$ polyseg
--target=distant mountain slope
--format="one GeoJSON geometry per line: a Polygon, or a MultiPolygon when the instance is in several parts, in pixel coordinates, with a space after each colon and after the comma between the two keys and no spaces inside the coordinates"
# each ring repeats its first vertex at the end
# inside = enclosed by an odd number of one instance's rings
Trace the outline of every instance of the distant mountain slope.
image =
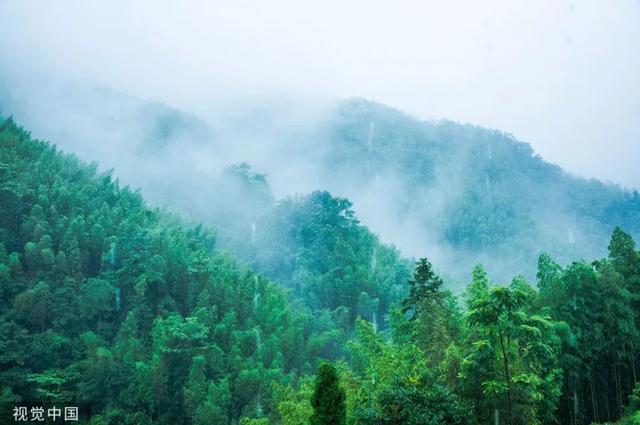
{"type": "Polygon", "coordinates": [[[354,200],[356,211],[371,228],[382,233],[383,240],[393,240],[409,254],[434,256],[446,270],[457,275],[460,268],[466,273],[472,262],[485,261],[493,273],[504,279],[518,272],[533,273],[531,267],[540,251],[547,251],[562,261],[601,256],[609,235],[618,224],[637,236],[640,232],[640,198],[636,191],[626,191],[617,186],[570,175],[536,155],[530,146],[498,131],[446,121],[422,122],[385,106],[361,100],[342,102],[317,136],[324,153],[322,165],[329,189],[354,200]]]}
{"type": "Polygon", "coordinates": [[[211,127],[194,115],[170,107],[158,102],[144,100],[102,87],[69,84],[60,86],[43,84],[35,87],[3,87],[0,80],[0,115],[11,116],[27,128],[34,137],[50,141],[68,152],[72,152],[85,161],[97,161],[102,170],[115,169],[115,176],[132,187],[144,189],[145,198],[155,205],[165,205],[174,195],[177,186],[183,187],[189,184],[176,170],[194,169],[193,163],[199,156],[199,152],[206,146],[217,147],[215,133],[211,127]]]}
{"type": "Polygon", "coordinates": [[[159,102],[144,100],[102,87],[79,85],[50,86],[42,85],[33,88],[26,93],[19,86],[16,90],[0,85],[0,113],[6,116],[11,116],[19,122],[28,123],[32,133],[39,137],[45,137],[73,145],[82,156],[94,154],[92,160],[111,151],[130,150],[140,157],[158,155],[162,154],[164,149],[176,144],[194,144],[210,143],[215,137],[211,128],[196,116],[168,106],[159,102]]]}

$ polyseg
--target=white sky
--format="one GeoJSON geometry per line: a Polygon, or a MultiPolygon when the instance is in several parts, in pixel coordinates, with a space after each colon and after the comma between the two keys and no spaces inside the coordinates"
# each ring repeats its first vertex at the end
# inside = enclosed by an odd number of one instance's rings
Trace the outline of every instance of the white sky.
{"type": "Polygon", "coordinates": [[[300,100],[361,96],[397,107],[421,118],[445,118],[497,128],[531,144],[546,159],[576,173],[640,188],[640,0],[544,1],[453,1],[299,0],[202,2],[160,1],[125,2],[0,0],[0,70],[8,79],[59,78],[105,85],[139,96],[199,112],[212,100],[281,95],[300,100]]]}

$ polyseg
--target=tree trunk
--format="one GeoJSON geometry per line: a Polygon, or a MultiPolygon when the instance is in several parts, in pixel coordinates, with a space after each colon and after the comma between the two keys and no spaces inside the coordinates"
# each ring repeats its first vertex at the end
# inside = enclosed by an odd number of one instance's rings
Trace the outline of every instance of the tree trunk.
{"type": "Polygon", "coordinates": [[[616,363],[615,369],[617,389],[617,415],[616,420],[622,417],[623,408],[622,401],[622,388],[620,372],[620,365],[616,363]]]}
{"type": "Polygon", "coordinates": [[[597,412],[597,407],[596,403],[595,390],[592,377],[591,376],[587,379],[589,380],[589,384],[591,396],[592,410],[593,418],[593,422],[599,422],[597,412]]]}
{"type": "Polygon", "coordinates": [[[502,354],[503,358],[504,376],[507,387],[508,418],[509,425],[513,425],[512,402],[511,388],[510,375],[508,354],[507,354],[502,333],[502,332],[499,328],[499,337],[502,354]]]}
{"type": "Polygon", "coordinates": [[[635,361],[635,356],[633,355],[630,356],[632,370],[633,380],[633,386],[635,389],[635,385],[636,387],[638,381],[637,378],[637,373],[635,361]]]}

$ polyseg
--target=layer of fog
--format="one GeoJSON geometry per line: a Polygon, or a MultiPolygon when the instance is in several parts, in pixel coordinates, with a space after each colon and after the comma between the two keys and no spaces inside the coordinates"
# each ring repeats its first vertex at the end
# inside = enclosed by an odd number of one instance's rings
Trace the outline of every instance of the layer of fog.
{"type": "MultiPolygon", "coordinates": [[[[121,183],[140,190],[151,205],[164,207],[190,220],[215,226],[216,209],[226,208],[238,212],[256,208],[254,199],[243,199],[232,192],[236,189],[233,183],[219,177],[227,166],[243,162],[249,163],[254,172],[265,173],[275,200],[316,190],[327,190],[336,196],[348,197],[353,203],[358,218],[380,236],[383,242],[397,245],[406,256],[428,256],[444,270],[452,253],[438,241],[440,234],[432,228],[427,230],[417,222],[437,213],[436,198],[444,199],[442,193],[429,195],[430,205],[410,213],[399,214],[397,205],[408,201],[397,199],[402,193],[400,176],[382,173],[376,176],[374,184],[365,186],[352,182],[350,177],[336,179],[323,166],[327,147],[319,143],[318,133],[332,118],[338,103],[297,104],[285,102],[228,104],[206,120],[150,101],[145,101],[108,89],[70,83],[41,82],[36,84],[30,79],[26,88],[14,79],[11,87],[0,88],[0,114],[10,115],[36,137],[54,143],[62,150],[74,153],[87,162],[97,161],[100,171],[112,170],[121,183]],[[159,140],[157,127],[164,124],[177,125],[179,129],[159,140]]],[[[251,220],[247,218],[246,230],[250,228],[251,220]]],[[[362,138],[375,136],[362,133],[362,138]]]]}
{"type": "Polygon", "coordinates": [[[283,96],[302,102],[357,96],[392,105],[423,119],[443,118],[501,129],[530,144],[546,159],[576,173],[636,187],[640,185],[640,171],[636,164],[640,125],[640,1],[624,0],[612,4],[598,0],[570,1],[509,1],[505,0],[440,2],[403,0],[392,3],[362,0],[308,3],[290,0],[219,2],[173,2],[167,1],[111,2],[78,1],[44,2],[28,1],[0,2],[0,67],[13,76],[40,72],[46,79],[66,78],[75,82],[96,83],[140,97],[154,99],[206,117],[212,115],[218,100],[268,99],[283,96]]]}
{"type": "MultiPolygon", "coordinates": [[[[637,187],[640,181],[636,150],[640,134],[640,61],[635,40],[640,39],[640,12],[636,2],[622,2],[616,9],[597,2],[487,3],[484,7],[472,2],[449,6],[401,1],[393,9],[374,2],[330,3],[319,9],[290,2],[179,5],[159,2],[122,6],[78,1],[69,8],[26,2],[0,3],[0,114],[9,114],[39,137],[53,142],[88,161],[99,161],[101,169],[113,169],[122,182],[141,189],[152,205],[162,205],[196,221],[207,221],[225,188],[217,187],[221,170],[232,163],[248,162],[256,172],[266,173],[275,199],[323,188],[353,201],[357,216],[386,242],[396,244],[406,256],[428,256],[443,269],[467,268],[470,260],[442,243],[437,221],[445,205],[461,192],[450,174],[424,193],[415,211],[397,211],[402,182],[392,173],[372,172],[370,185],[354,184],[319,166],[326,149],[316,131],[331,119],[337,98],[363,95],[426,118],[444,118],[472,122],[507,131],[531,143],[545,158],[586,176],[602,178],[637,187]],[[177,128],[166,133],[165,123],[177,119],[177,128]]],[[[554,214],[545,218],[549,231],[567,228],[567,240],[580,238],[573,216],[554,214]]],[[[254,204],[234,198],[238,209],[251,209],[254,204]]],[[[365,141],[370,136],[366,130],[356,136],[365,141]]],[[[489,260],[480,253],[474,260],[489,260]]]]}
{"type": "MultiPolygon", "coordinates": [[[[395,244],[405,256],[430,258],[438,268],[460,283],[464,282],[474,262],[483,262],[496,279],[504,280],[526,269],[529,279],[535,263],[535,255],[525,259],[493,257],[486,251],[456,249],[443,242],[443,221],[447,206],[452,205],[464,192],[463,178],[469,152],[462,150],[455,157],[456,163],[437,168],[434,182],[410,194],[406,189],[406,175],[360,158],[359,164],[352,157],[353,167],[327,168],[327,155],[331,155],[331,134],[324,134],[334,121],[340,103],[248,102],[221,105],[207,119],[154,102],[141,100],[110,89],[72,83],[28,81],[26,86],[14,79],[10,87],[0,87],[0,114],[9,115],[32,132],[33,136],[54,142],[62,150],[75,153],[87,162],[98,161],[100,170],[112,170],[122,183],[140,189],[151,205],[164,207],[194,222],[202,222],[217,229],[223,246],[226,240],[243,238],[249,241],[252,232],[263,232],[268,229],[255,228],[257,220],[277,199],[323,189],[352,200],[358,218],[388,244],[395,244]],[[247,192],[233,180],[223,178],[225,168],[243,162],[249,163],[253,172],[265,173],[273,196],[265,201],[262,194],[247,192]],[[233,216],[222,223],[221,215],[233,216]]],[[[564,216],[553,208],[542,221],[551,233],[563,228],[570,232],[578,228],[571,214],[564,216]]],[[[375,149],[379,139],[374,121],[365,121],[352,136],[354,142],[375,149]]],[[[562,205],[563,199],[554,199],[554,205],[562,205]]],[[[534,253],[546,247],[535,247],[534,253]]]]}

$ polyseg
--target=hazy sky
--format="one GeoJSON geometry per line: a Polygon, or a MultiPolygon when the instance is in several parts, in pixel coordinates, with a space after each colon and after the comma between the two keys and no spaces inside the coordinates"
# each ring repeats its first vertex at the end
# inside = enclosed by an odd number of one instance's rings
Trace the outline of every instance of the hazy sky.
{"type": "Polygon", "coordinates": [[[394,106],[421,118],[446,118],[502,129],[531,144],[544,158],[582,175],[640,188],[640,0],[584,1],[379,1],[371,0],[179,2],[175,1],[120,2],[0,0],[0,74],[8,83],[62,79],[99,84],[204,114],[209,105],[222,99],[285,96],[294,102],[360,96],[394,106]]]}

